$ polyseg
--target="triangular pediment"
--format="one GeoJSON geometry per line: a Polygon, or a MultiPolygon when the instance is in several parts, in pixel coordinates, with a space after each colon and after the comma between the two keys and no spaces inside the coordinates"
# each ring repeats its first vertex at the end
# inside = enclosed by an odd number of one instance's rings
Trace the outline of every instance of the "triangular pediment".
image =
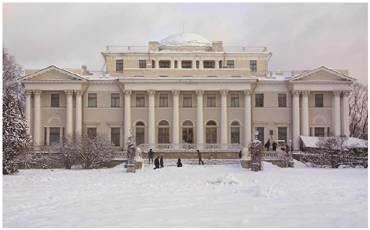
{"type": "Polygon", "coordinates": [[[33,81],[85,81],[86,79],[77,74],[74,73],[61,68],[59,68],[53,65],[52,65],[48,67],[40,70],[36,72],[26,75],[22,80],[33,81]]]}
{"type": "Polygon", "coordinates": [[[322,82],[334,81],[333,82],[337,81],[341,81],[350,82],[356,80],[344,74],[326,67],[322,66],[322,67],[309,71],[302,73],[292,78],[290,81],[293,82],[314,81],[317,82],[323,81],[322,82]]]}

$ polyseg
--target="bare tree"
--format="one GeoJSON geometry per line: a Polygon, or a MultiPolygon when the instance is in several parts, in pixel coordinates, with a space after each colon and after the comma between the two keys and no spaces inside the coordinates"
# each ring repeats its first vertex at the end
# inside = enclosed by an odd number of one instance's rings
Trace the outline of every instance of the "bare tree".
{"type": "Polygon", "coordinates": [[[104,166],[104,164],[112,160],[113,158],[113,149],[111,143],[104,138],[100,136],[93,137],[83,136],[81,140],[80,161],[80,162],[85,169],[92,168],[96,168],[104,166]]]}
{"type": "Polygon", "coordinates": [[[363,138],[367,139],[368,119],[368,102],[367,85],[363,85],[357,82],[353,84],[351,93],[349,99],[349,105],[350,127],[350,136],[354,137],[363,138]]]}

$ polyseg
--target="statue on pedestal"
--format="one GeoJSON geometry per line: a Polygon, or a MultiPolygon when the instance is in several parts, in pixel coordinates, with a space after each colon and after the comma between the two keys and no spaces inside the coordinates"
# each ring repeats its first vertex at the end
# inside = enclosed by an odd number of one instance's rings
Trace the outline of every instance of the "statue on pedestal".
{"type": "Polygon", "coordinates": [[[140,149],[136,147],[136,143],[135,139],[132,134],[133,130],[131,128],[130,130],[130,134],[128,138],[127,145],[127,172],[130,172],[135,173],[137,168],[138,169],[139,169],[143,167],[143,163],[141,155],[141,151],[140,149]]]}

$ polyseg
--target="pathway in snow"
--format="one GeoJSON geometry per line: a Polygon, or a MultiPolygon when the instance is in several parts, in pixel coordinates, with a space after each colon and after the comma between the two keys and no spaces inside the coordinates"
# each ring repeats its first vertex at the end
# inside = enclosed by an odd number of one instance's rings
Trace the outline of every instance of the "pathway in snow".
{"type": "MultiPolygon", "coordinates": [[[[147,167],[134,175],[125,173],[122,165],[109,169],[85,170],[23,170],[15,176],[3,176],[3,221],[5,227],[367,227],[367,169],[334,169],[294,168],[279,168],[269,164],[264,164],[264,171],[256,173],[240,168],[239,164],[232,163],[225,165],[191,165],[184,161],[184,168],[168,167],[158,170],[147,167]]],[[[175,162],[167,161],[169,165],[175,162]]]]}

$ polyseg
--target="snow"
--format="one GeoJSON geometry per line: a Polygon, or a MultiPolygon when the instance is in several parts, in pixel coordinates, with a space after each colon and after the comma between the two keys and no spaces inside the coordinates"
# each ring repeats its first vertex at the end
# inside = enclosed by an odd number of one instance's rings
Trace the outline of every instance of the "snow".
{"type": "MultiPolygon", "coordinates": [[[[368,142],[365,140],[357,138],[349,137],[344,142],[344,146],[350,148],[368,148],[368,142]]],[[[301,139],[305,147],[316,148],[318,148],[318,143],[320,139],[319,137],[309,136],[300,136],[301,139]]],[[[326,137],[322,137],[320,138],[324,138],[326,137]]]]}
{"type": "Polygon", "coordinates": [[[167,37],[160,41],[160,45],[161,47],[172,46],[202,46],[209,47],[212,45],[210,41],[198,34],[190,33],[180,33],[178,34],[172,35],[167,37]]]}
{"type": "Polygon", "coordinates": [[[65,170],[61,169],[47,170],[22,170],[16,176],[3,176],[3,222],[5,227],[367,227],[367,168],[326,169],[308,168],[301,164],[298,168],[280,168],[264,162],[264,172],[254,172],[241,168],[238,161],[229,160],[226,165],[216,164],[211,166],[208,160],[204,166],[188,164],[195,161],[183,160],[183,168],[174,167],[176,161],[165,161],[166,167],[155,171],[149,165],[134,175],[126,173],[122,165],[109,169],[81,170],[65,170]]]}

